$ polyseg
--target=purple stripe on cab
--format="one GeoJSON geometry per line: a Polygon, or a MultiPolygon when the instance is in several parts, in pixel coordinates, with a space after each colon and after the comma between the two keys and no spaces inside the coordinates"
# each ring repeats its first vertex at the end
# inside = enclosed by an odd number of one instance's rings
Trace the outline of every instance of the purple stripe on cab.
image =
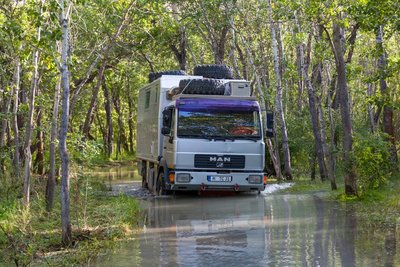
{"type": "Polygon", "coordinates": [[[243,111],[259,111],[260,109],[259,105],[256,101],[252,100],[234,99],[215,99],[193,98],[186,98],[182,99],[176,99],[176,105],[180,110],[185,111],[211,110],[222,110],[243,111]]]}

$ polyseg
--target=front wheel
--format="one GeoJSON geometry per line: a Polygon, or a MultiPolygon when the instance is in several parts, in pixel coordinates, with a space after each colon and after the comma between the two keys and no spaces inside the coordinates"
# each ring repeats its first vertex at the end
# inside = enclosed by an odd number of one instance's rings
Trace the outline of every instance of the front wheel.
{"type": "Polygon", "coordinates": [[[157,178],[156,191],[156,195],[158,196],[167,195],[167,191],[165,187],[165,182],[163,178],[164,174],[162,171],[160,172],[159,173],[157,178]]]}

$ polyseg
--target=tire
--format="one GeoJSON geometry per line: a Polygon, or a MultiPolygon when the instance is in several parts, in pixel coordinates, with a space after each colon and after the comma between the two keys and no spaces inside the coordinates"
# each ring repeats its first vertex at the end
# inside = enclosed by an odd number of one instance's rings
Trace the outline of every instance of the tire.
{"type": "Polygon", "coordinates": [[[165,187],[165,181],[164,183],[163,178],[164,174],[162,170],[158,175],[157,180],[156,188],[155,193],[156,196],[160,196],[167,195],[167,191],[165,187]]]}
{"type": "Polygon", "coordinates": [[[180,81],[179,86],[180,91],[181,90],[182,94],[192,94],[213,95],[224,95],[225,89],[223,82],[218,80],[212,79],[185,79],[180,81]]]}
{"type": "Polygon", "coordinates": [[[194,67],[193,74],[196,76],[202,76],[206,78],[223,79],[232,79],[233,77],[232,71],[230,67],[225,65],[199,65],[194,67]]]}
{"type": "Polygon", "coordinates": [[[187,75],[185,71],[181,70],[167,70],[169,71],[153,72],[149,73],[148,77],[149,79],[149,83],[150,83],[161,77],[163,75],[187,75]]]}
{"type": "Polygon", "coordinates": [[[141,170],[142,178],[142,187],[143,189],[147,189],[148,187],[148,185],[146,181],[146,175],[147,175],[146,171],[146,167],[144,166],[142,166],[142,172],[141,170]]]}

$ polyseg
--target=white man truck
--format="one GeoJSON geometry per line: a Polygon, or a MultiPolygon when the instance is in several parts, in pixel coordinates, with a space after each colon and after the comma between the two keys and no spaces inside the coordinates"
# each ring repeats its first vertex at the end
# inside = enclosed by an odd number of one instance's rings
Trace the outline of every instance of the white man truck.
{"type": "MultiPolygon", "coordinates": [[[[175,75],[163,75],[159,77],[153,77],[153,81],[139,90],[137,121],[137,159],[139,173],[142,177],[142,186],[159,195],[180,190],[195,190],[206,191],[210,190],[251,191],[261,191],[265,188],[266,178],[264,173],[265,155],[265,148],[264,137],[272,135],[272,116],[268,114],[266,123],[263,123],[260,106],[255,97],[251,96],[250,83],[244,80],[226,79],[226,75],[221,79],[212,79],[194,74],[197,76],[175,75]]],[[[213,66],[209,66],[200,71],[210,77],[209,69],[213,66]]]]}

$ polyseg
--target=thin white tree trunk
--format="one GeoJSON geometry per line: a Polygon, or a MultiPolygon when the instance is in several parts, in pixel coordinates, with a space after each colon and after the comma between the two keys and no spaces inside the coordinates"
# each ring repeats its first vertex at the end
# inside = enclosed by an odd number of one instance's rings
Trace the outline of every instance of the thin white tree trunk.
{"type": "MultiPolygon", "coordinates": [[[[38,73],[39,55],[39,51],[40,50],[36,49],[33,55],[33,73],[31,83],[31,87],[29,101],[29,107],[28,118],[26,122],[26,127],[24,149],[24,156],[25,160],[24,165],[24,177],[23,200],[23,205],[26,209],[29,205],[30,199],[30,187],[31,169],[32,161],[31,148],[33,125],[33,118],[35,107],[35,97],[38,84],[38,73]]],[[[37,40],[40,41],[41,33],[41,27],[39,26],[37,30],[37,40]]],[[[40,9],[40,14],[42,11],[40,9]]]]}
{"type": "Polygon", "coordinates": [[[20,164],[19,143],[19,139],[18,118],[18,112],[19,98],[20,76],[20,60],[21,59],[17,58],[16,63],[14,81],[14,96],[13,117],[13,121],[14,141],[14,145],[15,147],[13,163],[14,165],[14,170],[15,180],[19,180],[20,170],[20,164]]]}
{"type": "Polygon", "coordinates": [[[62,172],[61,175],[61,213],[62,235],[62,243],[67,246],[71,243],[72,235],[71,231],[70,214],[69,184],[69,158],[66,141],[68,128],[69,114],[69,97],[70,93],[69,80],[69,73],[67,61],[68,57],[69,40],[68,17],[70,5],[69,4],[69,0],[60,0],[59,5],[60,3],[61,9],[60,21],[62,32],[61,66],[61,70],[62,102],[62,115],[60,127],[59,146],[61,161],[62,172]],[[65,6],[68,9],[65,11],[65,6]]]}
{"type": "Polygon", "coordinates": [[[269,19],[271,26],[271,30],[272,46],[274,62],[274,68],[276,79],[276,106],[275,106],[278,117],[280,123],[282,138],[282,144],[284,164],[284,173],[288,180],[292,179],[291,163],[288,137],[283,107],[282,97],[281,74],[279,63],[278,47],[275,29],[275,24],[273,20],[272,15],[271,0],[267,0],[268,6],[268,11],[269,19]]]}
{"type": "Polygon", "coordinates": [[[56,85],[55,90],[53,106],[53,111],[51,124],[50,149],[50,156],[49,154],[50,162],[50,167],[47,184],[46,191],[46,207],[47,211],[51,211],[53,209],[54,201],[54,193],[56,184],[55,173],[56,150],[57,130],[59,107],[60,95],[61,85],[61,81],[59,80],[56,85]]]}

